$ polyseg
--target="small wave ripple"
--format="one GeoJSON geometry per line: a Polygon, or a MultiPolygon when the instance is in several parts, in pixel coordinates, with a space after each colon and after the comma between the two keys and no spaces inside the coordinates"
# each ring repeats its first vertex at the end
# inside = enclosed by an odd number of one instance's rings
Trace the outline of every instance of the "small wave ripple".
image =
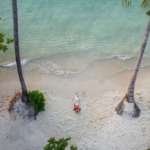
{"type": "MultiPolygon", "coordinates": [[[[5,67],[12,68],[10,67],[15,67],[16,66],[16,62],[14,61],[11,62],[1,63],[0,66],[5,67]]],[[[22,67],[23,66],[29,62],[29,59],[22,59],[21,62],[22,67]]]]}
{"type": "MultiPolygon", "coordinates": [[[[80,73],[94,65],[92,69],[98,70],[100,66],[101,70],[100,69],[101,74],[107,74],[107,70],[109,70],[109,74],[114,74],[119,72],[123,70],[131,70],[134,68],[134,64],[133,66],[130,61],[126,61],[129,60],[134,60],[134,57],[122,55],[113,55],[111,56],[103,58],[105,59],[96,58],[88,60],[85,61],[85,60],[77,58],[77,64],[73,56],[73,59],[67,56],[68,57],[64,57],[60,62],[59,57],[51,57],[53,58],[49,57],[39,58],[30,60],[28,59],[22,59],[21,62],[22,65],[24,70],[29,73],[32,72],[38,73],[46,75],[54,75],[65,78],[69,78],[77,76],[80,73]],[[114,64],[117,69],[115,73],[114,71],[110,73],[110,66],[112,66],[113,68],[114,64]],[[119,62],[117,61],[122,61],[117,65],[116,67],[116,62],[119,62]],[[97,66],[98,65],[95,65],[94,64],[98,63],[99,65],[98,69],[97,66]],[[107,61],[110,60],[112,61],[107,61]]],[[[16,62],[14,61],[10,62],[8,62],[1,64],[0,65],[0,66],[8,68],[13,68],[16,66],[16,62]]],[[[146,61],[143,66],[145,66],[150,63],[148,62],[145,60],[146,61]]]]}
{"type": "Polygon", "coordinates": [[[109,57],[106,57],[106,59],[110,59],[117,58],[120,60],[124,61],[128,60],[132,58],[131,56],[118,55],[113,55],[109,57]]]}

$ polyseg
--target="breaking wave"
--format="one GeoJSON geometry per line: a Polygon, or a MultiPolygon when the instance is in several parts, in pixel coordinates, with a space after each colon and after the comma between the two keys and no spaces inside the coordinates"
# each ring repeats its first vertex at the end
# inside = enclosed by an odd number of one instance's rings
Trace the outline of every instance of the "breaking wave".
{"type": "Polygon", "coordinates": [[[25,69],[30,72],[31,71],[36,72],[41,74],[50,75],[54,75],[66,78],[69,77],[73,77],[80,73],[81,72],[80,70],[76,70],[68,67],[63,67],[56,64],[51,61],[44,61],[41,63],[37,64],[35,63],[31,65],[27,68],[25,69]]]}
{"type": "Polygon", "coordinates": [[[132,58],[131,56],[118,55],[113,55],[109,57],[106,57],[106,59],[110,59],[117,58],[120,60],[124,61],[128,60],[132,58]]]}
{"type": "MultiPolygon", "coordinates": [[[[0,64],[0,66],[5,67],[12,68],[10,67],[15,67],[16,66],[16,62],[14,61],[10,62],[8,62],[0,64]]],[[[29,59],[22,59],[21,62],[22,67],[23,66],[29,62],[29,59]]]]}
{"type": "MultiPolygon", "coordinates": [[[[42,58],[38,58],[30,60],[28,59],[22,59],[21,62],[22,65],[24,70],[29,73],[32,72],[38,73],[46,75],[54,75],[65,78],[75,77],[76,76],[91,66],[100,61],[101,62],[105,61],[110,60],[116,59],[116,61],[120,61],[121,59],[122,63],[123,63],[120,71],[127,69],[132,70],[133,68],[133,66],[129,66],[129,68],[124,64],[126,64],[126,60],[132,59],[134,58],[130,56],[118,55],[113,55],[109,57],[107,57],[104,59],[97,58],[89,61],[82,61],[80,58],[78,65],[74,66],[74,64],[68,64],[68,60],[67,62],[66,59],[68,59],[68,56],[65,60],[65,56],[64,58],[64,62],[66,61],[66,65],[65,63],[61,64],[58,59],[58,64],[57,61],[58,58],[55,59],[52,57],[54,59],[49,58],[51,57],[45,58],[47,57],[42,58]],[[53,59],[55,60],[56,61],[53,61],[53,59]]],[[[0,64],[0,66],[8,68],[13,68],[16,66],[16,62],[14,61],[10,62],[8,62],[0,64]]],[[[74,63],[74,61],[69,61],[69,63],[74,63]]],[[[105,68],[110,68],[106,66],[105,68]]]]}

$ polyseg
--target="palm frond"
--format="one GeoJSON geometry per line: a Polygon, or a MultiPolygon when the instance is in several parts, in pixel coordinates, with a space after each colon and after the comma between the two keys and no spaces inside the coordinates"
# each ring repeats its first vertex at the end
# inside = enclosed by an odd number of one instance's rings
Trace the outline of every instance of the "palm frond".
{"type": "MultiPolygon", "coordinates": [[[[141,7],[147,10],[148,10],[146,14],[150,16],[150,0],[142,0],[141,7]]],[[[122,0],[122,4],[120,5],[128,7],[131,6],[131,1],[133,0],[122,0]]]]}
{"type": "Polygon", "coordinates": [[[142,7],[146,9],[147,9],[149,5],[149,0],[143,0],[142,4],[141,2],[141,7],[142,7]]]}
{"type": "Polygon", "coordinates": [[[141,2],[141,7],[146,10],[148,11],[146,13],[149,17],[150,15],[150,9],[149,11],[150,7],[150,0],[143,0],[142,4],[141,2]]]}
{"type": "Polygon", "coordinates": [[[122,2],[122,6],[127,6],[125,7],[131,6],[131,0],[123,0],[122,2]]]}
{"type": "Polygon", "coordinates": [[[147,0],[143,0],[142,4],[141,5],[145,4],[149,1],[147,0]]]}
{"type": "Polygon", "coordinates": [[[150,0],[143,0],[142,5],[141,3],[141,7],[147,10],[150,9],[150,0]]]}
{"type": "Polygon", "coordinates": [[[149,12],[148,10],[146,14],[149,16],[150,16],[150,9],[149,12]]]}

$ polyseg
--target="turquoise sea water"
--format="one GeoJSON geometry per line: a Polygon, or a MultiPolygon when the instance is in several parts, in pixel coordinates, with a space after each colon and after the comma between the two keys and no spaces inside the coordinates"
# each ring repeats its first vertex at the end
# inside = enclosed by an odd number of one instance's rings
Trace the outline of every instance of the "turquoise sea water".
{"type": "MultiPolygon", "coordinates": [[[[132,63],[136,61],[146,28],[148,17],[143,10],[139,7],[140,3],[140,0],[135,1],[130,8],[123,8],[121,5],[121,1],[117,0],[50,0],[18,0],[19,31],[20,47],[22,62],[25,66],[26,71],[34,71],[45,74],[53,74],[65,77],[73,76],[84,70],[89,66],[102,60],[103,62],[102,68],[110,68],[110,65],[117,66],[117,72],[130,69],[133,69],[134,65],[132,63]],[[118,63],[122,65],[118,67],[118,63]]],[[[0,17],[2,17],[2,21],[0,23],[0,32],[5,31],[7,37],[13,38],[12,9],[11,4],[11,0],[0,0],[0,17]]],[[[14,66],[14,49],[12,43],[6,53],[0,52],[0,64],[1,66],[10,68],[14,66]]],[[[150,56],[150,41],[147,46],[142,65],[143,67],[150,64],[149,58],[150,56]]]]}

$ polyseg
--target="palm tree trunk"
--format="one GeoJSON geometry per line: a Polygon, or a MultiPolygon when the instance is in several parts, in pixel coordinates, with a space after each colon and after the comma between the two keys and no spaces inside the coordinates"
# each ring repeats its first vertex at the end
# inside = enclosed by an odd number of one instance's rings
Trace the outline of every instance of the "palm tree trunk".
{"type": "Polygon", "coordinates": [[[146,46],[150,30],[150,17],[149,17],[146,30],[145,34],[141,47],[140,52],[134,72],[129,85],[127,93],[125,96],[115,109],[118,114],[121,115],[125,112],[128,113],[134,117],[138,117],[140,114],[140,110],[137,104],[135,103],[134,98],[134,87],[137,76],[140,66],[142,59],[146,46]],[[131,112],[126,111],[126,104],[123,102],[127,101],[128,103],[132,103],[131,106],[133,106],[133,111],[131,112]]]}
{"type": "Polygon", "coordinates": [[[12,0],[12,4],[13,18],[14,35],[14,41],[15,53],[16,59],[17,69],[21,85],[22,89],[22,101],[26,103],[28,102],[27,88],[26,87],[23,76],[22,71],[22,69],[20,59],[19,44],[18,29],[18,20],[17,5],[17,0],[12,0]]]}
{"type": "Polygon", "coordinates": [[[150,17],[149,17],[146,30],[142,45],[141,46],[140,52],[136,66],[132,77],[128,88],[127,97],[127,101],[130,103],[134,103],[134,87],[137,76],[139,70],[143,55],[145,50],[149,35],[150,29],[150,17]]]}

